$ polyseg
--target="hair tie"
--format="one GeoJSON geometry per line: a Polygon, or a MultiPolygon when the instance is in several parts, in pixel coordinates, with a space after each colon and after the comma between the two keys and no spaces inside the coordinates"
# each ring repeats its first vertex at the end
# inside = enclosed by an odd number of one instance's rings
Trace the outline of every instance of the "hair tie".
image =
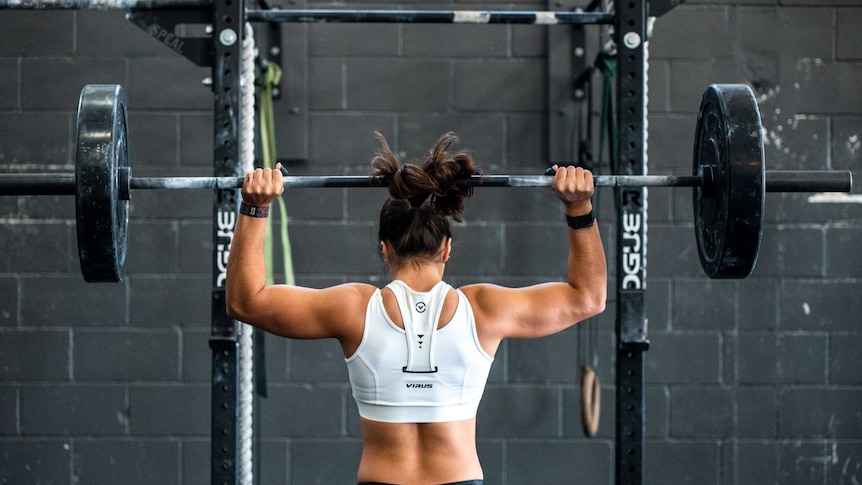
{"type": "Polygon", "coordinates": [[[418,208],[424,205],[429,196],[433,194],[430,193],[421,193],[408,198],[408,200],[412,208],[418,208]]]}

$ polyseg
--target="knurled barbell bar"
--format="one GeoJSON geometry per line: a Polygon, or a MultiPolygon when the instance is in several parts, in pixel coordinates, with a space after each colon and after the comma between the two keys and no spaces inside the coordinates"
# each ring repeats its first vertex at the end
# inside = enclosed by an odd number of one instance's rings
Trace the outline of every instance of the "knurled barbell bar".
{"type": "MultiPolygon", "coordinates": [[[[821,171],[765,171],[765,192],[848,192],[852,182],[849,172],[821,171]]],[[[132,177],[130,167],[117,169],[119,189],[119,197],[123,200],[130,200],[130,190],[187,189],[237,189],[242,187],[244,177],[132,177]]],[[[0,175],[0,195],[76,195],[76,177],[74,173],[9,173],[0,175]]],[[[594,187],[682,187],[701,188],[709,184],[705,176],[655,175],[651,176],[629,175],[594,175],[594,187]]],[[[387,182],[380,177],[327,175],[319,176],[298,176],[284,175],[283,179],[285,189],[307,188],[354,188],[383,187],[387,182]]],[[[479,187],[550,187],[554,178],[549,175],[493,175],[478,175],[456,182],[461,185],[479,187]]]]}
{"type": "MultiPolygon", "coordinates": [[[[594,176],[597,187],[692,187],[698,250],[703,269],[710,278],[744,278],[750,274],[756,262],[762,233],[764,192],[849,192],[853,185],[851,172],[821,171],[765,171],[760,116],[752,90],[744,85],[714,85],[704,92],[698,115],[694,147],[694,176],[594,176]]],[[[82,272],[87,282],[119,282],[124,278],[127,241],[128,205],[131,189],[239,189],[244,181],[242,177],[132,177],[127,155],[127,118],[124,91],[120,85],[88,85],[82,91],[78,105],[75,173],[13,173],[0,175],[0,195],[75,195],[78,246],[82,272]]],[[[284,176],[285,188],[364,187],[383,187],[385,180],[360,176],[284,176]]],[[[462,180],[464,184],[480,187],[546,187],[552,184],[552,176],[484,175],[462,180]]]]}

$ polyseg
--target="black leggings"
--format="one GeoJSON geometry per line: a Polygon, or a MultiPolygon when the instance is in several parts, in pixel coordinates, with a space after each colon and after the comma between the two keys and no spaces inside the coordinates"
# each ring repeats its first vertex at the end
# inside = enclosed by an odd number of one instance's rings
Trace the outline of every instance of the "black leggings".
{"type": "MultiPolygon", "coordinates": [[[[453,483],[441,484],[442,485],[483,485],[483,480],[466,480],[468,481],[451,482],[453,483]]],[[[380,482],[361,482],[356,485],[395,485],[393,484],[388,484],[380,482]]]]}

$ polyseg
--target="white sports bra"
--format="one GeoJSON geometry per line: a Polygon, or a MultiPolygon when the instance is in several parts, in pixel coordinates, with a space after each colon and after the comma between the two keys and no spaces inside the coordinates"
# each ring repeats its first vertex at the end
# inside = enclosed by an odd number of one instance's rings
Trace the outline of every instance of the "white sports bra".
{"type": "Polygon", "coordinates": [[[474,417],[483,393],[493,358],[482,349],[478,339],[472,308],[462,292],[457,290],[458,302],[454,317],[438,331],[438,325],[443,304],[451,286],[441,281],[428,292],[416,292],[397,279],[386,286],[394,292],[401,313],[404,329],[394,324],[385,311],[380,289],[375,291],[367,306],[364,331],[360,345],[354,354],[346,359],[353,395],[361,417],[371,420],[386,422],[440,422],[462,420],[474,417]]]}

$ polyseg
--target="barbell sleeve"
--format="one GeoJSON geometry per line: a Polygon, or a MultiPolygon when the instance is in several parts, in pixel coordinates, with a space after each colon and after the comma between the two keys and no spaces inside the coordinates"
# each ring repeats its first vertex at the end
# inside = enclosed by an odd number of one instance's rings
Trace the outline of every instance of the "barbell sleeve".
{"type": "Polygon", "coordinates": [[[767,192],[850,192],[852,188],[852,173],[848,171],[766,171],[765,186],[767,192]]]}
{"type": "Polygon", "coordinates": [[[75,195],[76,191],[75,173],[10,173],[8,174],[0,174],[0,195],[75,195]]]}

